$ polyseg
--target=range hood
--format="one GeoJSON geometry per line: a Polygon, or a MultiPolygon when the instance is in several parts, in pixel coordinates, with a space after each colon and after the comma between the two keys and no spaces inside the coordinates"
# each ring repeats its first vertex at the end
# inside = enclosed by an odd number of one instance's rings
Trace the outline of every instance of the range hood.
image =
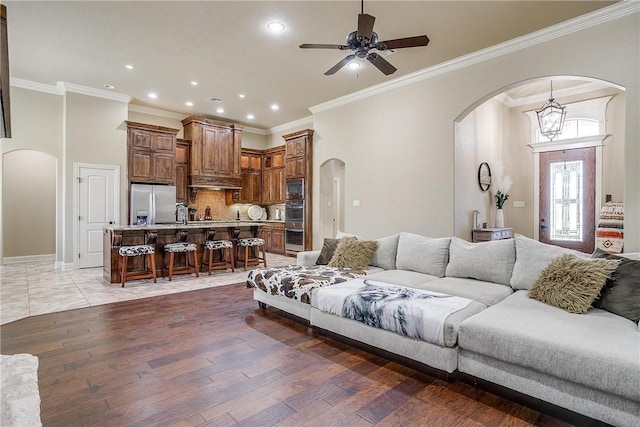
{"type": "Polygon", "coordinates": [[[241,186],[232,186],[216,185],[212,185],[199,184],[195,185],[191,185],[187,186],[191,189],[194,188],[194,189],[203,188],[201,189],[220,190],[220,191],[227,190],[241,190],[241,186]]]}

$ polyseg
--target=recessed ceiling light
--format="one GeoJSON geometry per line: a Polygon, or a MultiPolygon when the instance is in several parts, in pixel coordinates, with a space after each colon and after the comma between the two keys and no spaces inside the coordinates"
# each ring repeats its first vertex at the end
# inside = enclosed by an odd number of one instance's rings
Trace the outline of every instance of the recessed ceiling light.
{"type": "Polygon", "coordinates": [[[190,107],[194,105],[193,102],[189,101],[187,101],[186,100],[185,105],[190,107]]]}
{"type": "Polygon", "coordinates": [[[350,70],[355,70],[359,68],[360,68],[361,65],[360,62],[356,61],[352,61],[347,64],[347,68],[352,69],[350,70]]]}
{"type": "Polygon", "coordinates": [[[246,118],[250,120],[254,119],[254,115],[253,114],[249,114],[245,117],[248,117],[246,118]]]}
{"type": "Polygon", "coordinates": [[[198,82],[196,81],[192,81],[189,83],[193,86],[197,86],[198,84],[198,82]]]}
{"type": "Polygon", "coordinates": [[[108,83],[103,86],[107,89],[113,89],[117,88],[113,85],[108,83]]]}
{"type": "Polygon", "coordinates": [[[216,112],[222,114],[220,113],[224,113],[225,110],[222,108],[218,108],[216,111],[216,112]]]}
{"type": "Polygon", "coordinates": [[[157,94],[153,93],[149,93],[148,96],[149,98],[156,99],[158,97],[157,94]]]}
{"type": "Polygon", "coordinates": [[[133,65],[128,64],[124,66],[126,67],[125,68],[129,70],[133,70],[134,69],[133,65]]]}
{"type": "Polygon", "coordinates": [[[272,22],[268,24],[267,27],[270,31],[275,33],[282,32],[285,28],[284,24],[283,24],[279,22],[272,22]]]}
{"type": "Polygon", "coordinates": [[[279,106],[276,104],[272,104],[270,108],[273,110],[279,110],[279,106]]]}
{"type": "Polygon", "coordinates": [[[242,94],[237,95],[240,97],[238,98],[245,98],[245,96],[246,95],[242,94]]]}

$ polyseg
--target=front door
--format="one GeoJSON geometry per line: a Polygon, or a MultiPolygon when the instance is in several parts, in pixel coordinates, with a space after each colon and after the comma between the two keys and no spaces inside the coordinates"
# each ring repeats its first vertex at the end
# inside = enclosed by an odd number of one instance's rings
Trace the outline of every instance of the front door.
{"type": "Polygon", "coordinates": [[[116,223],[118,215],[118,200],[119,166],[108,166],[92,165],[90,166],[77,166],[78,198],[78,268],[99,267],[103,262],[103,226],[116,223]]]}
{"type": "Polygon", "coordinates": [[[540,153],[540,169],[539,238],[541,242],[572,249],[587,253],[593,252],[595,240],[595,184],[596,176],[595,147],[572,149],[540,153]]]}

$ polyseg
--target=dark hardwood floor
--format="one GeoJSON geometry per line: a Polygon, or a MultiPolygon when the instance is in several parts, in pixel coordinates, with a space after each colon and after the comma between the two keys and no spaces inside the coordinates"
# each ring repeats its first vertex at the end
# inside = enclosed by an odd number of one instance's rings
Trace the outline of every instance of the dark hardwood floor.
{"type": "Polygon", "coordinates": [[[312,332],[308,327],[270,310],[260,310],[244,283],[31,317],[0,327],[2,354],[30,353],[39,356],[39,383],[41,398],[41,418],[45,426],[147,426],[154,425],[193,426],[303,426],[367,426],[372,425],[417,426],[565,426],[563,422],[460,381],[446,382],[312,332]]]}

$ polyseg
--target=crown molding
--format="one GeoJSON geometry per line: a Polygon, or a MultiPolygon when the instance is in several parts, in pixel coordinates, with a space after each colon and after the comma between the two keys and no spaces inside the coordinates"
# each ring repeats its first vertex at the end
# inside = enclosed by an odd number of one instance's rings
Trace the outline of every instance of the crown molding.
{"type": "Polygon", "coordinates": [[[136,112],[155,116],[162,117],[179,120],[180,121],[189,116],[188,115],[160,109],[133,104],[128,104],[128,110],[132,112],[136,112]]]}
{"type": "Polygon", "coordinates": [[[104,90],[88,87],[66,82],[60,81],[56,85],[62,93],[70,92],[114,101],[128,103],[134,98],[131,96],[104,90]]]}
{"type": "Polygon", "coordinates": [[[308,116],[303,118],[276,126],[268,129],[267,134],[273,134],[299,127],[306,124],[313,123],[313,116],[308,116]]]}
{"type": "Polygon", "coordinates": [[[247,132],[260,135],[269,135],[269,131],[265,129],[263,129],[252,127],[245,126],[244,128],[243,126],[243,132],[247,132]]]}
{"type": "Polygon", "coordinates": [[[28,80],[12,77],[10,79],[10,85],[14,87],[47,93],[57,95],[64,95],[56,85],[51,85],[28,80]]]}
{"type": "Polygon", "coordinates": [[[308,108],[314,114],[328,110],[392,90],[463,68],[555,39],[579,31],[640,12],[640,2],[635,1],[622,1],[598,10],[514,39],[418,71],[335,99],[308,108]]]}

